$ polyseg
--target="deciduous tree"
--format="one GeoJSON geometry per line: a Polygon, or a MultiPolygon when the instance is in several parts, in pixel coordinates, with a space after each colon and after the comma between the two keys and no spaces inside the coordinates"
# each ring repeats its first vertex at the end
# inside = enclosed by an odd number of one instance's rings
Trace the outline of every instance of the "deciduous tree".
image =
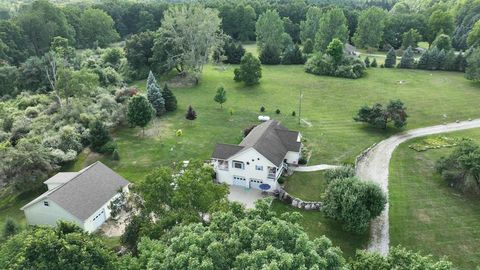
{"type": "Polygon", "coordinates": [[[267,10],[266,12],[260,15],[256,23],[256,27],[257,45],[259,49],[260,53],[267,49],[267,46],[272,48],[276,51],[281,52],[282,48],[281,49],[282,36],[284,29],[283,22],[279,15],[277,11],[271,10],[267,10]]]}
{"type": "Polygon", "coordinates": [[[221,106],[222,109],[223,107],[223,103],[225,103],[227,101],[226,92],[223,86],[219,86],[217,89],[216,94],[214,97],[214,101],[220,104],[221,106]]]}
{"type": "Polygon", "coordinates": [[[319,51],[325,51],[332,40],[339,39],[343,45],[348,39],[348,33],[347,20],[341,8],[334,8],[321,15],[319,26],[317,32],[315,36],[315,49],[319,51]]]}
{"type": "Polygon", "coordinates": [[[311,41],[315,40],[315,36],[318,30],[321,15],[322,15],[321,9],[313,6],[308,8],[306,15],[306,20],[300,22],[300,38],[304,46],[306,42],[309,38],[311,41]]]}
{"type": "Polygon", "coordinates": [[[428,42],[431,44],[439,34],[445,34],[450,36],[453,32],[454,28],[454,21],[453,17],[449,12],[440,10],[435,10],[430,16],[428,20],[428,34],[426,37],[428,42]]]}
{"type": "Polygon", "coordinates": [[[386,13],[383,9],[377,7],[373,7],[361,12],[359,17],[357,29],[353,38],[355,45],[361,48],[365,48],[369,47],[374,48],[378,48],[380,41],[381,41],[385,26],[386,13]]]}
{"type": "Polygon", "coordinates": [[[242,58],[241,62],[240,67],[234,70],[234,81],[243,81],[247,85],[252,85],[258,83],[258,82],[262,75],[261,68],[261,64],[259,59],[255,57],[250,53],[246,53],[242,58]]]}
{"type": "Polygon", "coordinates": [[[106,13],[102,10],[94,8],[88,8],[82,13],[80,21],[80,31],[78,39],[81,46],[87,48],[93,48],[96,46],[104,47],[115,41],[119,39],[119,35],[116,31],[114,27],[114,22],[112,18],[106,13]]]}
{"type": "Polygon", "coordinates": [[[144,129],[152,119],[155,112],[154,108],[150,104],[148,100],[142,95],[137,95],[130,98],[128,105],[127,112],[127,119],[129,123],[132,127],[138,126],[142,128],[143,133],[144,135],[144,129]]]}

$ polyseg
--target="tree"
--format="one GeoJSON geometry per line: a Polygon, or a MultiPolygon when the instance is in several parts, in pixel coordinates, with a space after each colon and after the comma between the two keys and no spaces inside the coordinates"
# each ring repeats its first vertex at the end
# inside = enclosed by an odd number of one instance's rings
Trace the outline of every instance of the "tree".
{"type": "Polygon", "coordinates": [[[317,32],[315,36],[315,49],[319,51],[326,51],[327,47],[334,39],[339,39],[343,45],[348,39],[348,33],[347,20],[341,8],[334,8],[321,15],[319,26],[317,32]]]}
{"type": "Polygon", "coordinates": [[[303,53],[308,54],[312,53],[313,52],[314,44],[312,40],[311,39],[307,39],[304,43],[303,48],[303,53]]]}
{"type": "Polygon", "coordinates": [[[395,51],[392,47],[388,52],[386,56],[385,63],[385,68],[394,68],[396,65],[396,55],[395,51]]]}
{"type": "Polygon", "coordinates": [[[216,94],[213,100],[221,105],[221,108],[223,108],[223,103],[225,103],[227,101],[226,92],[223,86],[219,86],[217,89],[216,94]]]}
{"type": "Polygon", "coordinates": [[[97,45],[101,47],[105,47],[111,43],[119,39],[119,35],[114,28],[114,22],[110,16],[102,10],[94,8],[88,8],[82,13],[80,20],[80,31],[78,39],[79,41],[79,45],[85,48],[95,48],[97,45]]]}
{"type": "Polygon", "coordinates": [[[145,128],[152,119],[155,112],[154,108],[150,104],[148,100],[142,95],[137,95],[130,98],[128,105],[127,112],[127,119],[129,123],[132,127],[138,126],[142,128],[143,135],[145,128]]]}
{"type": "Polygon", "coordinates": [[[409,47],[415,48],[418,47],[418,42],[421,41],[422,37],[416,29],[411,29],[407,32],[403,33],[402,38],[403,36],[402,43],[402,48],[405,49],[409,47]]]}
{"type": "Polygon", "coordinates": [[[374,127],[379,128],[386,129],[388,123],[393,121],[396,128],[404,127],[407,123],[407,116],[406,109],[403,103],[399,100],[391,101],[385,109],[381,104],[374,104],[371,108],[367,106],[363,106],[359,111],[356,117],[353,119],[358,122],[364,122],[368,123],[374,127]]]}
{"type": "Polygon", "coordinates": [[[380,215],[384,209],[387,202],[387,198],[378,185],[368,181],[362,181],[356,178],[343,178],[330,182],[325,192],[324,203],[322,210],[328,217],[341,221],[345,230],[360,233],[365,232],[368,228],[371,220],[380,215]]]}
{"type": "Polygon", "coordinates": [[[165,101],[165,108],[167,112],[175,111],[177,108],[177,100],[173,93],[170,89],[167,84],[165,84],[163,90],[162,95],[165,101]]]}
{"type": "Polygon", "coordinates": [[[410,69],[414,68],[415,62],[414,53],[412,49],[413,48],[409,46],[404,52],[399,65],[400,68],[405,68],[410,69]]]}
{"type": "Polygon", "coordinates": [[[431,45],[431,47],[437,47],[441,52],[441,50],[448,51],[451,49],[452,49],[451,39],[448,35],[442,34],[441,34],[437,36],[431,45]]]}
{"type": "Polygon", "coordinates": [[[467,66],[465,70],[466,76],[467,79],[475,81],[480,81],[480,48],[475,48],[468,54],[466,59],[467,61],[467,66]]]}
{"type": "Polygon", "coordinates": [[[87,96],[94,91],[96,86],[98,86],[98,82],[99,80],[98,75],[86,68],[82,68],[81,70],[74,70],[70,68],[60,68],[57,72],[58,77],[55,86],[55,91],[59,93],[61,97],[65,98],[68,106],[69,104],[69,97],[80,97],[87,96]]]}
{"type": "Polygon", "coordinates": [[[255,209],[244,210],[237,204],[230,205],[225,211],[215,213],[211,215],[209,224],[205,225],[199,223],[177,226],[168,237],[157,240],[152,240],[145,238],[139,244],[140,257],[144,259],[140,268],[147,268],[147,265],[153,265],[161,269],[201,269],[205,268],[214,269],[282,269],[286,270],[303,269],[342,269],[345,265],[345,260],[342,256],[339,248],[333,247],[331,241],[324,236],[311,241],[298,222],[300,217],[298,213],[286,213],[279,216],[270,211],[268,203],[260,200],[255,209]]]}
{"type": "Polygon", "coordinates": [[[331,56],[334,60],[335,64],[337,65],[342,61],[344,54],[344,47],[343,43],[340,39],[334,38],[328,45],[328,46],[326,49],[326,53],[331,56]]]}
{"type": "Polygon", "coordinates": [[[152,49],[154,45],[154,32],[148,31],[132,35],[131,37],[126,40],[125,45],[125,56],[127,60],[129,65],[134,72],[136,78],[144,78],[146,77],[151,66],[149,59],[153,57],[153,53],[152,49]]]}
{"type": "Polygon", "coordinates": [[[357,29],[354,35],[353,40],[356,46],[363,48],[371,47],[372,48],[378,48],[380,41],[381,41],[385,26],[386,13],[383,9],[376,7],[372,7],[368,9],[363,11],[362,11],[359,17],[357,29]]]}
{"type": "Polygon", "coordinates": [[[428,42],[431,44],[439,34],[445,34],[449,36],[453,33],[454,27],[454,23],[453,16],[449,12],[440,10],[435,10],[430,16],[428,20],[428,34],[426,37],[428,42]]]}
{"type": "Polygon", "coordinates": [[[234,70],[235,77],[234,78],[235,81],[243,81],[246,85],[250,85],[257,84],[262,75],[261,68],[261,64],[259,60],[250,53],[248,52],[243,56],[239,67],[234,70]]]}
{"type": "Polygon", "coordinates": [[[305,62],[305,58],[300,48],[296,43],[295,45],[285,49],[282,56],[282,60],[281,63],[284,64],[304,64],[305,62]]]}
{"type": "Polygon", "coordinates": [[[197,84],[203,70],[203,66],[208,62],[208,58],[212,53],[223,45],[224,36],[220,29],[221,21],[216,10],[202,7],[201,5],[196,4],[194,5],[173,5],[166,11],[160,27],[157,32],[154,43],[152,61],[160,73],[164,73],[169,71],[174,68],[181,74],[191,72],[196,77],[197,84]]]}
{"type": "Polygon", "coordinates": [[[457,188],[466,193],[475,194],[480,194],[480,146],[474,142],[468,139],[460,142],[458,146],[449,156],[440,158],[436,164],[436,171],[441,174],[443,178],[448,184],[457,188]]]}
{"type": "Polygon", "coordinates": [[[257,45],[261,54],[268,46],[273,51],[277,51],[280,53],[282,49],[281,47],[282,37],[284,30],[283,22],[279,15],[277,11],[267,10],[266,12],[260,15],[256,23],[256,27],[257,45]]]}
{"type": "Polygon", "coordinates": [[[91,146],[91,149],[96,152],[102,152],[102,147],[106,144],[112,140],[108,129],[105,124],[101,121],[97,119],[91,123],[89,129],[90,127],[90,138],[89,138],[91,146]]]}
{"type": "MultiPolygon", "coordinates": [[[[427,33],[427,26],[426,19],[425,15],[414,12],[403,14],[396,14],[392,16],[390,11],[390,13],[386,20],[383,38],[383,43],[398,49],[403,46],[402,44],[405,33],[407,33],[412,29],[416,30],[415,34],[423,36],[427,33]]],[[[402,48],[406,49],[409,45],[402,48]]],[[[412,43],[411,45],[415,48],[412,43]]]]}
{"type": "Polygon", "coordinates": [[[223,48],[225,56],[225,60],[223,62],[231,64],[240,64],[241,60],[241,59],[245,53],[245,50],[240,42],[236,42],[230,38],[227,38],[227,40],[224,45],[223,48]]]}
{"type": "Polygon", "coordinates": [[[85,233],[78,227],[72,224],[60,223],[55,228],[47,227],[37,227],[30,230],[26,230],[8,239],[5,243],[0,246],[0,268],[5,269],[49,269],[53,270],[68,269],[117,269],[116,265],[117,261],[116,257],[112,251],[106,247],[101,239],[96,236],[85,233]]]}
{"type": "Polygon", "coordinates": [[[102,59],[104,63],[108,65],[114,67],[112,68],[118,69],[120,65],[122,58],[124,57],[123,52],[120,48],[109,48],[105,50],[105,51],[102,55],[102,59]]]}
{"type": "Polygon", "coordinates": [[[420,254],[406,249],[399,246],[390,248],[388,255],[384,257],[379,254],[362,250],[358,250],[354,258],[350,264],[350,269],[355,270],[362,270],[367,269],[372,270],[395,269],[434,269],[451,270],[455,269],[452,264],[452,263],[443,259],[437,261],[431,256],[424,256],[420,254]]]}
{"type": "Polygon", "coordinates": [[[281,51],[279,47],[278,46],[266,45],[260,53],[259,58],[262,64],[271,65],[273,65],[280,64],[281,60],[281,51]]]}
{"type": "Polygon", "coordinates": [[[15,96],[18,92],[17,86],[18,84],[19,73],[18,69],[14,66],[6,65],[2,65],[4,66],[0,66],[0,97],[7,96],[7,95],[11,96],[15,96]]]}
{"type": "Polygon", "coordinates": [[[64,14],[60,8],[46,0],[38,0],[21,10],[21,11],[15,19],[16,24],[22,29],[25,36],[33,47],[33,51],[39,56],[47,52],[54,37],[59,36],[66,38],[72,43],[74,43],[74,30],[68,23],[64,14]]]}
{"type": "Polygon", "coordinates": [[[187,110],[187,112],[185,116],[186,119],[192,121],[196,119],[197,118],[197,114],[195,110],[193,109],[191,105],[190,104],[187,110]]]}
{"type": "Polygon", "coordinates": [[[370,63],[371,65],[369,57],[367,56],[364,61],[365,65],[367,68],[370,67],[370,63]]]}
{"type": "Polygon", "coordinates": [[[373,58],[373,60],[370,66],[373,67],[377,67],[377,63],[376,58],[373,58]]]}
{"type": "Polygon", "coordinates": [[[321,9],[317,7],[313,6],[312,6],[308,8],[306,15],[306,20],[300,22],[300,37],[301,41],[304,46],[308,39],[312,40],[311,41],[315,40],[315,37],[318,30],[319,24],[319,20],[322,14],[321,9]]]}
{"type": "Polygon", "coordinates": [[[453,9],[455,17],[454,19],[455,23],[455,29],[452,36],[451,35],[454,48],[459,51],[462,50],[467,50],[473,44],[468,44],[468,39],[469,33],[474,33],[475,24],[479,25],[478,21],[479,19],[478,14],[480,14],[480,2],[476,1],[463,1],[461,2],[457,2],[456,6],[453,9]]]}
{"type": "Polygon", "coordinates": [[[343,166],[332,169],[326,170],[325,173],[325,179],[327,180],[327,184],[338,179],[343,179],[350,178],[355,176],[355,169],[353,166],[349,165],[343,165],[343,166]]]}
{"type": "Polygon", "coordinates": [[[7,217],[4,222],[3,228],[2,231],[2,239],[5,240],[19,233],[20,231],[20,227],[18,223],[13,219],[11,217],[7,217]]]}
{"type": "Polygon", "coordinates": [[[475,47],[480,45],[480,18],[475,24],[470,32],[469,32],[467,40],[467,43],[469,47],[475,47]]]}
{"type": "Polygon", "coordinates": [[[152,72],[150,70],[149,75],[147,81],[147,98],[150,103],[154,109],[156,113],[156,116],[160,116],[164,114],[166,111],[165,105],[165,101],[155,78],[152,72]]]}
{"type": "Polygon", "coordinates": [[[22,29],[11,20],[0,20],[0,39],[3,44],[0,49],[0,59],[12,65],[19,65],[26,60],[27,57],[32,54],[31,48],[29,48],[29,43],[22,29]]]}

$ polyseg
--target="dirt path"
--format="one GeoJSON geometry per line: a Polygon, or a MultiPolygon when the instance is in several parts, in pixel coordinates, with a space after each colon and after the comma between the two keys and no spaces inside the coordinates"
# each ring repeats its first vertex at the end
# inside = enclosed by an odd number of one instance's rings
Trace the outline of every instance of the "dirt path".
{"type": "MultiPolygon", "coordinates": [[[[362,179],[370,180],[380,185],[383,191],[388,195],[388,173],[390,160],[393,152],[398,145],[412,138],[434,134],[450,132],[474,128],[480,128],[480,119],[475,120],[428,127],[411,130],[391,137],[380,142],[368,151],[358,162],[356,168],[356,175],[362,179]]],[[[389,248],[389,213],[388,215],[389,206],[387,202],[386,208],[379,217],[373,220],[371,228],[371,238],[368,246],[368,250],[378,252],[383,255],[387,255],[389,248]]]]}

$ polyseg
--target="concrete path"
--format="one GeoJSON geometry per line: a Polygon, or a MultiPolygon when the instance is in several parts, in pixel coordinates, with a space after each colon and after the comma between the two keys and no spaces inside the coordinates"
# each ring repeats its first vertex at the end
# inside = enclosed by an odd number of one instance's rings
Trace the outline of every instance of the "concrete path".
{"type": "Polygon", "coordinates": [[[333,169],[341,166],[333,165],[321,164],[319,165],[306,166],[290,167],[294,170],[292,171],[301,172],[309,172],[333,169]]]}
{"type": "MultiPolygon", "coordinates": [[[[411,130],[391,137],[382,141],[376,145],[357,162],[356,173],[359,178],[372,181],[378,184],[388,196],[388,183],[389,165],[392,154],[396,147],[402,143],[412,138],[435,134],[475,128],[480,128],[480,119],[475,120],[428,127],[411,130]]],[[[387,202],[386,208],[379,217],[372,221],[370,242],[368,246],[368,250],[378,252],[383,255],[387,254],[389,250],[389,213],[388,215],[389,206],[387,202]]]]}
{"type": "Polygon", "coordinates": [[[229,188],[228,200],[232,202],[238,202],[242,204],[248,209],[254,208],[255,204],[256,201],[263,198],[268,197],[268,195],[267,194],[263,194],[262,191],[253,188],[249,189],[243,187],[231,185],[229,188]]]}

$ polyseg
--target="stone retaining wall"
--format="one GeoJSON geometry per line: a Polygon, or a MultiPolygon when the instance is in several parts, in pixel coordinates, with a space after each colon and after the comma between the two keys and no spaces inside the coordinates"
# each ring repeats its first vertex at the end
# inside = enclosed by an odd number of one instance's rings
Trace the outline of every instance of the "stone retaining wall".
{"type": "Polygon", "coordinates": [[[304,201],[291,195],[287,192],[281,188],[280,188],[274,193],[275,197],[281,201],[286,203],[294,207],[299,209],[310,210],[321,210],[323,203],[318,201],[304,201]]]}

